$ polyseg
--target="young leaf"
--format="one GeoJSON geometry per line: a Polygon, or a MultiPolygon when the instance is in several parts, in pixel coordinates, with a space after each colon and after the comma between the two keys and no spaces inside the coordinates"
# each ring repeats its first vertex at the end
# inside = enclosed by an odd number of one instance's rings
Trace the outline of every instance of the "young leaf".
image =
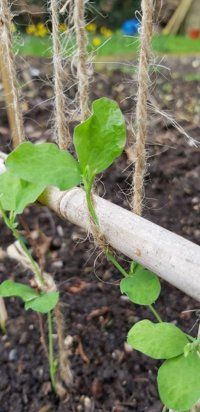
{"type": "Polygon", "coordinates": [[[200,359],[196,352],[191,352],[187,357],[181,356],[165,361],[158,371],[158,387],[160,396],[162,401],[168,408],[173,409],[179,411],[185,411],[191,408],[200,398],[200,359]]]}
{"type": "Polygon", "coordinates": [[[71,154],[58,148],[54,143],[46,143],[35,145],[30,142],[25,142],[18,146],[7,158],[6,163],[6,167],[19,177],[29,182],[36,183],[40,182],[40,184],[46,186],[50,185],[59,187],[62,190],[66,190],[78,185],[81,180],[80,172],[78,163],[71,154]]]}
{"type": "Polygon", "coordinates": [[[92,109],[92,115],[87,120],[76,127],[74,133],[74,143],[80,164],[82,173],[86,178],[87,176],[90,182],[96,174],[100,173],[110,166],[113,162],[122,152],[125,145],[126,137],[126,132],[124,116],[122,114],[117,103],[107,98],[102,98],[93,102],[92,109]]]}
{"type": "Polygon", "coordinates": [[[40,295],[40,296],[33,300],[29,302],[26,302],[25,307],[26,310],[31,309],[37,312],[42,313],[47,313],[51,311],[56,305],[58,301],[59,297],[59,292],[48,292],[50,293],[45,293],[40,295]]]}
{"type": "Polygon", "coordinates": [[[120,286],[121,292],[126,294],[131,301],[136,304],[143,305],[149,305],[155,302],[158,297],[160,293],[161,288],[159,280],[157,276],[153,273],[145,269],[140,267],[135,272],[132,276],[122,279],[120,286]]]}
{"type": "Polygon", "coordinates": [[[177,356],[183,353],[184,347],[188,342],[186,335],[178,328],[174,325],[169,323],[159,323],[155,324],[148,320],[142,320],[134,325],[129,332],[127,342],[135,349],[155,359],[169,359],[177,356]]]}
{"type": "Polygon", "coordinates": [[[12,296],[20,297],[24,302],[28,302],[31,301],[39,296],[39,294],[33,289],[26,285],[20,283],[14,282],[10,280],[7,280],[0,284],[0,296],[3,297],[14,297],[12,296]]]}
{"type": "Polygon", "coordinates": [[[44,190],[46,186],[40,183],[33,183],[27,182],[17,176],[9,170],[7,171],[0,175],[0,200],[2,207],[5,211],[13,211],[17,214],[21,214],[26,206],[32,203],[34,203],[44,190]]]}

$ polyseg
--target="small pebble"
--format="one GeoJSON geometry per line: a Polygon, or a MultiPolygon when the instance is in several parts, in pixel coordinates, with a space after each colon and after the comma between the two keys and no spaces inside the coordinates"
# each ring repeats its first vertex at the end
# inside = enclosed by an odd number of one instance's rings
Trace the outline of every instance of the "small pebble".
{"type": "Polygon", "coordinates": [[[73,336],[69,335],[65,338],[64,343],[66,347],[66,348],[70,348],[72,346],[73,342],[74,341],[73,336]]]}
{"type": "Polygon", "coordinates": [[[9,361],[12,361],[10,362],[15,361],[17,360],[17,350],[16,349],[12,349],[9,353],[8,357],[9,361]]]}
{"type": "Polygon", "coordinates": [[[126,342],[124,342],[124,347],[125,353],[129,354],[129,353],[133,352],[133,348],[126,342]]]}

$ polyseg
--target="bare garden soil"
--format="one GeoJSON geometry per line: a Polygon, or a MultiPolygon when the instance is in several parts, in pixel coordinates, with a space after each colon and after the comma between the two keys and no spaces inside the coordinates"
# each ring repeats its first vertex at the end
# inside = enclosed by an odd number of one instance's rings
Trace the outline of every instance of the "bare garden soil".
{"type": "MultiPolygon", "coordinates": [[[[7,303],[9,318],[6,336],[0,335],[0,412],[150,412],[161,412],[162,407],[159,401],[156,386],[156,373],[159,363],[131,350],[126,344],[126,334],[135,321],[145,318],[152,318],[147,309],[132,305],[121,295],[118,287],[120,276],[101,256],[95,261],[98,251],[82,230],[71,224],[61,220],[44,207],[34,206],[26,210],[21,221],[21,227],[27,234],[35,255],[43,262],[45,256],[45,270],[53,275],[60,291],[65,322],[65,331],[67,342],[71,342],[71,366],[74,377],[74,383],[69,394],[61,401],[51,391],[46,354],[40,338],[39,320],[36,313],[24,311],[22,303],[16,299],[10,299],[7,303]]],[[[146,178],[146,195],[144,201],[144,217],[196,243],[200,244],[200,158],[199,149],[193,145],[174,128],[171,119],[164,119],[150,109],[149,137],[147,146],[148,154],[148,170],[146,178]]],[[[150,103],[172,114],[188,134],[198,139],[198,127],[200,118],[199,99],[199,84],[196,78],[200,65],[199,58],[171,59],[164,63],[171,68],[171,72],[163,67],[163,62],[152,76],[152,89],[150,103]]],[[[51,68],[49,63],[41,60],[30,60],[28,64],[20,62],[19,71],[23,93],[23,108],[25,116],[26,133],[32,141],[45,139],[52,141],[51,122],[53,105],[52,100],[52,90],[47,80],[51,80],[51,68]]],[[[115,67],[114,71],[104,71],[96,74],[92,89],[94,98],[106,95],[114,98],[119,102],[130,124],[130,113],[135,106],[136,85],[130,74],[115,67]]],[[[132,157],[129,138],[126,151],[118,161],[97,183],[98,194],[124,207],[129,208],[131,185],[132,157]]],[[[197,314],[193,312],[181,313],[188,310],[199,308],[198,303],[166,283],[162,281],[162,294],[156,306],[162,318],[181,326],[188,332],[194,326],[192,333],[197,334],[197,314]]],[[[0,221],[0,282],[7,278],[26,282],[31,278],[16,261],[10,259],[3,253],[13,241],[12,236],[0,221]]],[[[1,114],[0,134],[1,150],[10,151],[10,139],[1,90],[0,99],[1,114]]],[[[45,329],[46,318],[42,320],[45,329]]]]}

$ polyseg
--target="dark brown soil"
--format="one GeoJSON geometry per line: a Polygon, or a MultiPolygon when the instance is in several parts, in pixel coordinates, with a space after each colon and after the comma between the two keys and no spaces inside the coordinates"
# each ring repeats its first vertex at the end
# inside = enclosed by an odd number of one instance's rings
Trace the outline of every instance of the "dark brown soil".
{"type": "MultiPolygon", "coordinates": [[[[25,211],[23,220],[28,223],[32,236],[38,244],[42,230],[50,239],[50,244],[46,257],[46,270],[54,276],[60,290],[64,316],[66,337],[71,337],[71,365],[74,377],[74,384],[67,399],[59,400],[51,391],[46,355],[40,340],[39,323],[37,314],[24,311],[21,302],[15,298],[7,301],[9,317],[6,336],[0,335],[0,412],[46,412],[51,411],[66,412],[144,412],[158,412],[162,410],[156,387],[156,373],[159,363],[129,349],[125,343],[128,330],[137,320],[152,317],[145,308],[132,305],[121,295],[116,282],[120,276],[105,260],[99,259],[94,268],[94,262],[97,252],[81,230],[67,222],[63,222],[45,208],[34,206],[25,211]]],[[[199,244],[200,240],[200,161],[199,149],[191,145],[173,126],[170,120],[164,121],[153,113],[149,128],[148,153],[148,173],[146,177],[146,192],[144,214],[146,218],[199,244]]],[[[186,80],[187,75],[198,73],[198,60],[191,58],[181,61],[175,59],[169,62],[173,69],[172,77],[163,69],[156,75],[153,83],[151,103],[158,105],[164,110],[169,110],[190,135],[198,139],[197,126],[199,122],[198,91],[199,85],[196,80],[186,80]]],[[[39,61],[30,61],[32,72],[26,69],[28,74],[33,77],[33,68],[40,68],[39,76],[36,80],[36,90],[24,91],[24,109],[26,117],[26,131],[32,140],[44,138],[51,139],[51,132],[48,123],[51,115],[52,103],[48,101],[42,107],[37,106],[43,100],[52,97],[51,87],[38,80],[44,75],[45,70],[39,61]]],[[[113,167],[108,170],[98,183],[98,192],[114,202],[128,208],[130,197],[131,173],[130,150],[128,149],[113,167]]],[[[195,325],[196,318],[194,313],[181,314],[183,310],[198,308],[198,303],[166,283],[162,281],[162,293],[157,306],[163,319],[174,322],[188,331],[195,325]]],[[[93,87],[95,98],[106,94],[118,100],[130,120],[129,113],[135,104],[134,99],[124,100],[127,96],[134,95],[136,87],[130,81],[130,74],[116,70],[96,75],[93,87]]],[[[9,278],[25,282],[30,278],[17,263],[7,257],[0,260],[0,281],[9,278]]],[[[9,135],[3,107],[1,111],[3,121],[0,127],[1,139],[1,149],[9,151],[9,135]]],[[[3,250],[14,240],[1,221],[1,246],[3,250]]],[[[191,333],[197,334],[197,324],[191,333]]],[[[43,245],[49,242],[43,237],[43,245]]]]}

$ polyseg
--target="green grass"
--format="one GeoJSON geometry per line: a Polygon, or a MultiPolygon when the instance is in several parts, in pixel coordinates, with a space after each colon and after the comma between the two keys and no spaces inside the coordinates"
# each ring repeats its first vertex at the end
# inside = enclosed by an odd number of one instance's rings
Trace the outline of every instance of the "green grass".
{"type": "MultiPolygon", "coordinates": [[[[92,39],[91,35],[89,38],[89,50],[94,52],[97,57],[112,57],[117,56],[122,58],[135,55],[139,49],[139,41],[137,37],[124,36],[121,32],[115,32],[111,38],[106,39],[102,36],[98,36],[102,42],[98,49],[91,45],[92,39]]],[[[186,54],[196,54],[200,53],[200,39],[193,40],[185,36],[169,36],[157,35],[153,37],[152,45],[154,51],[159,54],[173,54],[177,55],[186,54]]],[[[21,35],[20,40],[17,36],[15,39],[15,44],[14,48],[17,53],[24,56],[31,55],[29,56],[52,57],[52,44],[50,35],[43,38],[25,35],[21,35]]],[[[65,52],[70,54],[70,49],[75,47],[74,39],[71,39],[65,52]]],[[[63,45],[66,47],[66,39],[62,36],[63,45]]]]}

